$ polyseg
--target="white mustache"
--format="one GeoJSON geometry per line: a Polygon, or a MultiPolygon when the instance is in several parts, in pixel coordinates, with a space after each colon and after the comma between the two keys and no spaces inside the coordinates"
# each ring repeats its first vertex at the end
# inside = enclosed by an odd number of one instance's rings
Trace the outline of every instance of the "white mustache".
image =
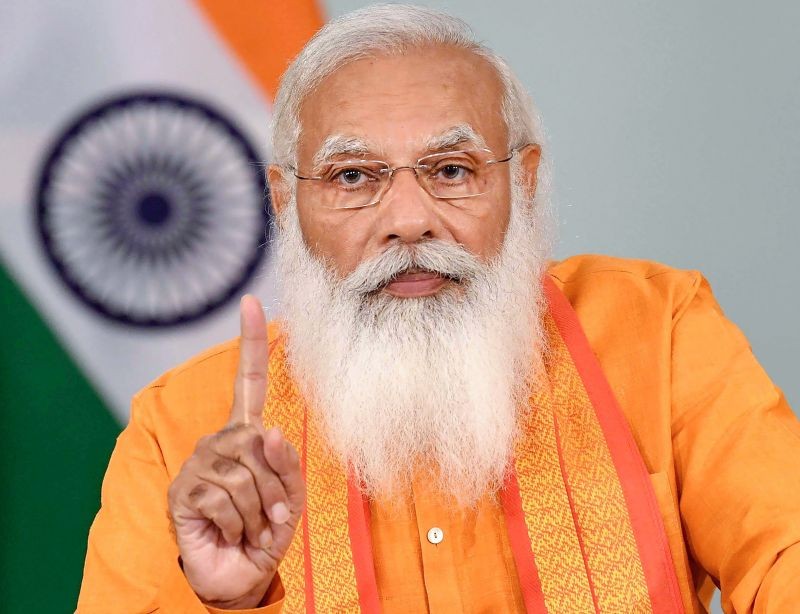
{"type": "Polygon", "coordinates": [[[487,267],[478,258],[462,246],[435,239],[431,239],[413,244],[398,243],[391,246],[376,256],[362,263],[341,282],[342,289],[359,295],[365,295],[376,291],[388,284],[401,274],[412,269],[426,271],[461,282],[472,280],[487,267]]]}

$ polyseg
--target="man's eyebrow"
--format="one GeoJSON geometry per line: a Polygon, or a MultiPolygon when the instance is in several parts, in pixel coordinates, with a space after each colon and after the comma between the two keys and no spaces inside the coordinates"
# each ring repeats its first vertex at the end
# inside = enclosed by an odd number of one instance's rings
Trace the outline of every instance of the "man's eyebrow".
{"type": "Polygon", "coordinates": [[[372,152],[371,146],[364,140],[358,137],[341,135],[332,135],[327,137],[313,158],[313,162],[315,169],[331,160],[332,158],[344,155],[362,157],[372,152]]]}
{"type": "Polygon", "coordinates": [[[429,152],[434,152],[450,150],[457,146],[466,145],[479,148],[486,148],[487,146],[483,137],[469,124],[465,123],[453,126],[442,133],[429,139],[426,143],[426,150],[429,152]]]}
{"type": "MultiPolygon", "coordinates": [[[[318,168],[336,157],[345,156],[362,158],[373,154],[374,148],[365,140],[359,137],[344,135],[332,135],[327,137],[314,156],[312,161],[314,168],[318,168]]],[[[466,145],[479,148],[486,148],[486,141],[470,124],[462,123],[449,128],[440,134],[429,138],[425,144],[425,150],[429,153],[451,150],[456,147],[466,145]]]]}

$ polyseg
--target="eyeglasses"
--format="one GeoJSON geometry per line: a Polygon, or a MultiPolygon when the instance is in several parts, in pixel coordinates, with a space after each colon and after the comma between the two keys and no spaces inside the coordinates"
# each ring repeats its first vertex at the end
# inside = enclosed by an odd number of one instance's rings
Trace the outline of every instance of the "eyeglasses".
{"type": "Polygon", "coordinates": [[[299,173],[292,167],[296,179],[319,182],[322,206],[334,209],[357,209],[377,204],[383,197],[391,184],[395,172],[407,169],[412,171],[421,187],[434,198],[448,200],[466,199],[483,195],[488,192],[491,184],[491,170],[494,165],[509,161],[519,149],[513,149],[505,158],[495,159],[490,149],[472,149],[438,153],[422,157],[413,165],[391,167],[386,162],[374,160],[350,160],[328,163],[321,168],[318,175],[308,176],[299,173]]]}

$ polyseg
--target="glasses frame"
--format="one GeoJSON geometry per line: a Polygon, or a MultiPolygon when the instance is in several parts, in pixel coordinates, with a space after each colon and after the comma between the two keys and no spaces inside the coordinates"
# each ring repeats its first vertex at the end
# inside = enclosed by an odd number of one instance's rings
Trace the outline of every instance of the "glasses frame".
{"type": "MultiPolygon", "coordinates": [[[[422,161],[433,156],[474,152],[479,151],[494,155],[489,148],[471,148],[469,149],[440,152],[420,157],[414,165],[403,165],[392,167],[387,162],[380,160],[357,159],[343,160],[342,164],[352,163],[357,164],[380,164],[386,167],[379,172],[388,174],[388,178],[373,200],[366,204],[347,207],[326,207],[326,208],[346,210],[360,209],[376,205],[380,202],[390,188],[395,172],[407,169],[413,171],[418,184],[428,195],[439,200],[459,200],[481,196],[487,194],[489,190],[479,193],[467,195],[445,197],[432,194],[426,185],[421,180],[419,171],[430,167],[430,165],[421,164],[422,161]]],[[[516,154],[529,145],[525,146],[511,149],[505,157],[501,158],[491,159],[485,162],[486,166],[507,162],[516,154]]],[[[290,166],[288,168],[297,179],[307,181],[323,181],[324,177],[311,175],[307,176],[299,174],[297,168],[290,166]]]]}

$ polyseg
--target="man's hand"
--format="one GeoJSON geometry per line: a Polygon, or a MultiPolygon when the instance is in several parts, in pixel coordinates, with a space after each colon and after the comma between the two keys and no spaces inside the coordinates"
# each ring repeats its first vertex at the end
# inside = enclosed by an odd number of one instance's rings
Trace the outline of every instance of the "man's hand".
{"type": "Polygon", "coordinates": [[[239,364],[235,382],[234,399],[229,421],[223,430],[199,440],[195,450],[169,488],[168,502],[186,577],[197,595],[206,603],[220,608],[243,609],[257,606],[270,584],[279,564],[291,542],[305,503],[305,488],[297,452],[276,428],[266,431],[263,426],[262,413],[266,396],[268,356],[266,321],[260,302],[254,296],[245,296],[241,303],[241,335],[239,364]]]}

